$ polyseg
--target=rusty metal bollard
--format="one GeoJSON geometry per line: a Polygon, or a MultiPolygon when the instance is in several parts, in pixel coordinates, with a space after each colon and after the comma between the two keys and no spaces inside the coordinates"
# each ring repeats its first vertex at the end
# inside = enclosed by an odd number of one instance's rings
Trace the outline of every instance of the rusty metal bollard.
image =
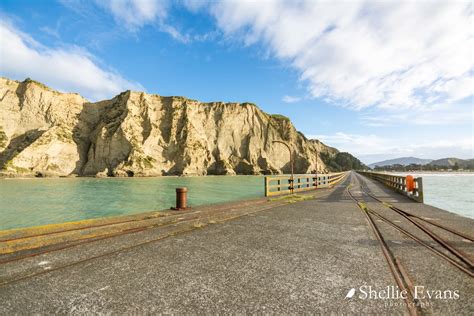
{"type": "Polygon", "coordinates": [[[186,187],[182,187],[180,188],[176,188],[176,207],[172,207],[173,210],[184,210],[188,209],[187,204],[187,189],[186,187]]]}

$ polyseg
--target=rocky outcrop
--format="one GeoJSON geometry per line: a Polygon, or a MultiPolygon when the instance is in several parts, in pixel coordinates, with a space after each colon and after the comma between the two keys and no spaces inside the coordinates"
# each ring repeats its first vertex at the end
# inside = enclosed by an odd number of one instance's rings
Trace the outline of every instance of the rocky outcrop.
{"type": "Polygon", "coordinates": [[[309,140],[294,128],[289,119],[280,115],[269,115],[251,103],[204,103],[182,97],[167,97],[139,92],[126,91],[110,100],[91,103],[77,94],[58,92],[30,79],[21,82],[0,78],[0,168],[3,175],[67,176],[71,175],[88,176],[130,176],[266,174],[272,174],[290,171],[289,152],[282,144],[272,144],[272,140],[283,140],[291,146],[294,154],[295,174],[326,170],[326,166],[317,154],[336,155],[338,151],[315,140],[309,140]]]}

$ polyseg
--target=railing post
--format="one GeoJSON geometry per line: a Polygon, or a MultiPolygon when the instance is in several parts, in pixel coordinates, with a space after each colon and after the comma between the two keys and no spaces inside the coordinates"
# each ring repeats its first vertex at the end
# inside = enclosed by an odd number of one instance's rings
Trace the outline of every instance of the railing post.
{"type": "Polygon", "coordinates": [[[265,197],[268,197],[269,183],[268,184],[269,180],[269,177],[265,177],[264,180],[265,193],[265,197]]]}
{"type": "Polygon", "coordinates": [[[422,177],[418,177],[416,182],[417,184],[418,202],[423,203],[424,203],[423,186],[422,177]]]}

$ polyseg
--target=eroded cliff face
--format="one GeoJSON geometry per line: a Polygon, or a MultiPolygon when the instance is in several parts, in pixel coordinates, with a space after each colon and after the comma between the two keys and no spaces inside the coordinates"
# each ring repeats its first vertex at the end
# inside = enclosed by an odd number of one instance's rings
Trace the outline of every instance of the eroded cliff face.
{"type": "Polygon", "coordinates": [[[333,155],[338,151],[315,140],[309,140],[296,130],[286,117],[269,115],[251,103],[203,103],[181,97],[166,97],[138,92],[126,91],[112,99],[95,103],[91,103],[77,94],[60,93],[30,79],[21,82],[0,78],[0,168],[3,175],[19,176],[66,176],[70,175],[127,176],[258,174],[272,174],[290,171],[289,154],[283,144],[272,144],[272,140],[282,140],[288,143],[293,150],[295,163],[295,173],[308,173],[327,169],[316,153],[324,152],[333,155]]]}

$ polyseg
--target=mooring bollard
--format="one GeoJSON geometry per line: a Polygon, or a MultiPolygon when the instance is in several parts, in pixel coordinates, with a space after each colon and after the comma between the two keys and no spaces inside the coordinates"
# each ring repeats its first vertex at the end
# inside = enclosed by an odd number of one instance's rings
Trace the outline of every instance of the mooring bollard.
{"type": "Polygon", "coordinates": [[[187,189],[186,187],[182,187],[180,188],[176,188],[176,207],[171,208],[174,210],[183,210],[188,209],[187,204],[187,189]]]}

